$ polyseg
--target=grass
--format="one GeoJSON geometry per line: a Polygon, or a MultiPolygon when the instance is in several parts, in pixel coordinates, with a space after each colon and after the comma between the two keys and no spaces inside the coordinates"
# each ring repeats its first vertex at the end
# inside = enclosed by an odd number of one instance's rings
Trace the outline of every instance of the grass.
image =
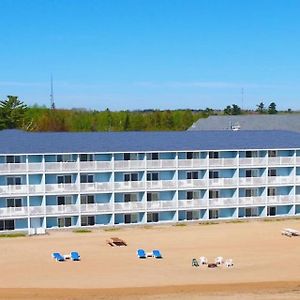
{"type": "Polygon", "coordinates": [[[110,228],[105,228],[104,231],[111,232],[118,231],[122,228],[118,227],[112,227],[110,228]]]}
{"type": "Polygon", "coordinates": [[[152,229],[154,227],[150,225],[146,225],[142,228],[147,229],[152,229]]]}
{"type": "Polygon", "coordinates": [[[88,229],[76,229],[72,231],[75,233],[89,233],[93,231],[89,229],[88,229]]]}
{"type": "Polygon", "coordinates": [[[179,227],[183,227],[188,225],[185,223],[177,223],[172,226],[174,226],[179,227]]]}
{"type": "Polygon", "coordinates": [[[214,225],[218,224],[218,222],[200,222],[199,225],[214,225]]]}
{"type": "Polygon", "coordinates": [[[9,234],[0,234],[0,238],[10,238],[23,237],[27,236],[26,233],[11,233],[9,234]]]}

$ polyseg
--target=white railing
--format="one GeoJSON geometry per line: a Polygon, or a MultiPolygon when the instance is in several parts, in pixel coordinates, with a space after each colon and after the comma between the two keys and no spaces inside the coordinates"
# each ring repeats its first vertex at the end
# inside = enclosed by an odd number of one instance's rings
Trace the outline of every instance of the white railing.
{"type": "Polygon", "coordinates": [[[250,205],[265,204],[266,202],[266,197],[264,196],[254,196],[252,197],[240,197],[239,200],[239,205],[250,205]]]}
{"type": "Polygon", "coordinates": [[[144,169],[145,167],[145,161],[143,160],[129,160],[123,161],[119,160],[121,161],[115,161],[114,164],[114,168],[115,170],[130,169],[144,169]]]}
{"type": "Polygon", "coordinates": [[[208,200],[204,199],[188,199],[190,200],[184,199],[186,200],[178,200],[178,207],[181,208],[187,208],[203,207],[207,207],[208,203],[208,200]]]}
{"type": "Polygon", "coordinates": [[[78,214],[79,212],[79,206],[75,205],[53,205],[49,206],[46,206],[46,213],[49,214],[78,214]]]}
{"type": "Polygon", "coordinates": [[[300,164],[300,156],[296,156],[295,159],[296,165],[299,166],[300,164]]]}
{"type": "Polygon", "coordinates": [[[293,165],[295,162],[295,158],[293,157],[269,157],[268,160],[268,164],[269,166],[276,165],[293,165]]]}
{"type": "Polygon", "coordinates": [[[296,203],[300,203],[300,195],[295,195],[295,201],[296,203]]]}
{"type": "Polygon", "coordinates": [[[45,192],[48,193],[56,193],[73,192],[78,192],[78,185],[76,184],[46,184],[45,187],[45,192]]]}
{"type": "Polygon", "coordinates": [[[128,181],[126,182],[115,182],[114,185],[115,190],[129,190],[144,189],[145,187],[145,182],[143,181],[128,181]]]}
{"type": "Polygon", "coordinates": [[[277,196],[268,196],[267,198],[267,202],[269,203],[273,203],[275,204],[280,203],[278,204],[283,203],[294,203],[294,196],[284,195],[279,195],[277,196]]]}
{"type": "Polygon", "coordinates": [[[96,203],[92,204],[82,204],[80,205],[81,211],[82,213],[105,212],[112,212],[113,208],[113,205],[110,203],[96,203]]]}
{"type": "Polygon", "coordinates": [[[253,186],[257,185],[266,184],[266,180],[267,181],[265,176],[260,176],[262,177],[239,177],[239,185],[253,185],[253,186]]]}
{"type": "Polygon", "coordinates": [[[296,175],[295,178],[295,183],[300,183],[300,176],[298,175],[296,175]]]}
{"type": "Polygon", "coordinates": [[[176,209],[177,207],[177,202],[173,200],[168,200],[170,201],[164,200],[166,201],[153,201],[147,202],[147,209],[151,210],[168,209],[176,209]]]}
{"type": "Polygon", "coordinates": [[[113,187],[113,184],[110,182],[95,182],[93,183],[82,183],[80,184],[80,188],[81,192],[89,192],[106,191],[111,191],[113,187]]]}
{"type": "Polygon", "coordinates": [[[147,189],[165,189],[176,188],[176,181],[172,180],[162,180],[158,181],[147,181],[146,183],[147,189]]]}
{"type": "Polygon", "coordinates": [[[14,207],[0,208],[0,217],[10,217],[27,216],[28,214],[28,209],[25,205],[25,207],[14,207]]]}
{"type": "Polygon", "coordinates": [[[176,166],[176,160],[174,159],[166,159],[164,160],[147,160],[147,165],[146,163],[147,169],[158,169],[175,168],[176,166]]]}
{"type": "Polygon", "coordinates": [[[293,184],[294,182],[294,177],[292,176],[268,176],[268,184],[293,184]]]}
{"type": "Polygon", "coordinates": [[[28,188],[28,193],[30,194],[43,193],[44,191],[44,185],[40,184],[38,185],[29,185],[28,188]]]}
{"type": "Polygon", "coordinates": [[[242,166],[263,166],[267,164],[267,158],[264,158],[254,157],[252,158],[240,158],[239,161],[239,165],[242,166]]]}
{"type": "Polygon", "coordinates": [[[0,186],[0,195],[11,195],[22,194],[26,194],[28,190],[27,185],[10,185],[6,186],[0,186]]]}
{"type": "Polygon", "coordinates": [[[64,172],[75,171],[75,173],[78,169],[78,165],[77,162],[46,162],[45,165],[45,172],[64,172]]]}
{"type": "Polygon", "coordinates": [[[30,206],[29,209],[29,213],[31,216],[38,215],[44,215],[45,213],[46,207],[44,206],[30,206]]]}
{"type": "Polygon", "coordinates": [[[209,185],[212,187],[219,187],[232,186],[237,185],[237,178],[216,178],[212,179],[209,179],[209,185]]]}
{"type": "Polygon", "coordinates": [[[129,211],[144,210],[145,208],[145,202],[137,201],[135,202],[131,202],[115,203],[114,205],[115,211],[129,211]]]}
{"type": "Polygon", "coordinates": [[[210,199],[209,198],[208,203],[210,207],[221,206],[227,206],[229,207],[233,205],[237,205],[238,200],[235,198],[213,198],[215,199],[210,199]]]}
{"type": "Polygon", "coordinates": [[[79,163],[80,169],[80,171],[96,171],[100,170],[103,171],[108,171],[112,170],[112,162],[110,161],[89,161],[85,162],[81,162],[79,163]]]}
{"type": "Polygon", "coordinates": [[[239,161],[235,158],[221,158],[217,159],[209,159],[209,166],[212,167],[236,167],[238,162],[239,161]]]}
{"type": "Polygon", "coordinates": [[[184,180],[178,180],[178,187],[181,188],[206,188],[207,186],[207,180],[205,179],[188,179],[184,180]]]}
{"type": "Polygon", "coordinates": [[[27,170],[27,164],[25,163],[3,163],[5,164],[0,164],[0,173],[11,173],[22,172],[26,172],[27,170]]]}
{"type": "Polygon", "coordinates": [[[208,160],[206,159],[179,159],[178,162],[178,167],[181,168],[192,168],[207,167],[208,165],[208,160]]]}
{"type": "Polygon", "coordinates": [[[43,164],[41,163],[28,163],[28,171],[29,173],[38,172],[43,172],[43,164]]]}

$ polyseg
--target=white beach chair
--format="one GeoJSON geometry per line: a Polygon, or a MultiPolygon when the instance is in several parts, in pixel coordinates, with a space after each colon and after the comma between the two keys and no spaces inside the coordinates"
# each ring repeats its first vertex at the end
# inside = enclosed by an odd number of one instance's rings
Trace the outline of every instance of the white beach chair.
{"type": "Polygon", "coordinates": [[[285,232],[285,235],[292,236],[300,236],[300,232],[297,230],[289,228],[284,228],[282,232],[283,235],[285,232]]]}
{"type": "Polygon", "coordinates": [[[201,265],[206,265],[208,262],[207,258],[203,256],[202,255],[199,259],[200,266],[201,265]]]}
{"type": "Polygon", "coordinates": [[[219,256],[220,257],[216,257],[215,262],[216,264],[220,265],[224,263],[224,261],[223,257],[219,256]]]}
{"type": "Polygon", "coordinates": [[[229,268],[229,267],[233,267],[233,260],[231,259],[227,259],[224,264],[225,264],[225,266],[229,268]]]}

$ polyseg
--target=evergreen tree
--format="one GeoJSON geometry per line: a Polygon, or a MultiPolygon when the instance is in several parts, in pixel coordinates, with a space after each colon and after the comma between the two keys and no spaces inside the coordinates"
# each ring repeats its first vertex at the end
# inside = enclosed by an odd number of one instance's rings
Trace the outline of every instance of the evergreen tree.
{"type": "Polygon", "coordinates": [[[266,109],[264,104],[265,103],[261,102],[257,105],[255,106],[257,107],[256,112],[257,112],[261,114],[266,113],[266,109]]]}
{"type": "Polygon", "coordinates": [[[273,102],[271,103],[270,104],[268,108],[268,114],[277,114],[277,112],[278,112],[276,108],[276,104],[273,102]]]}

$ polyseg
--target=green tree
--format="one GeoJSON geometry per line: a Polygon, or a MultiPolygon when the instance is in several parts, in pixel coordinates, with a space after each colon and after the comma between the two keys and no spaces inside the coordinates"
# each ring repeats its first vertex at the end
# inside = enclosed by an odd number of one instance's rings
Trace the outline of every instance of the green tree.
{"type": "Polygon", "coordinates": [[[17,128],[21,128],[26,126],[26,117],[27,107],[24,103],[19,100],[17,96],[9,96],[11,95],[7,96],[7,100],[1,101],[0,102],[0,129],[4,129],[5,128],[10,129],[17,128]]]}
{"type": "Polygon", "coordinates": [[[232,115],[240,115],[242,113],[241,110],[241,109],[238,105],[234,104],[232,106],[232,115]]]}
{"type": "Polygon", "coordinates": [[[277,111],[275,102],[271,102],[268,108],[268,114],[277,114],[278,111],[277,111]]]}
{"type": "Polygon", "coordinates": [[[261,114],[262,114],[266,113],[266,109],[264,104],[265,103],[261,102],[257,105],[255,106],[257,107],[256,112],[257,112],[261,114]]]}
{"type": "Polygon", "coordinates": [[[227,115],[232,115],[232,109],[230,105],[226,106],[226,108],[224,110],[224,114],[227,115]]]}

